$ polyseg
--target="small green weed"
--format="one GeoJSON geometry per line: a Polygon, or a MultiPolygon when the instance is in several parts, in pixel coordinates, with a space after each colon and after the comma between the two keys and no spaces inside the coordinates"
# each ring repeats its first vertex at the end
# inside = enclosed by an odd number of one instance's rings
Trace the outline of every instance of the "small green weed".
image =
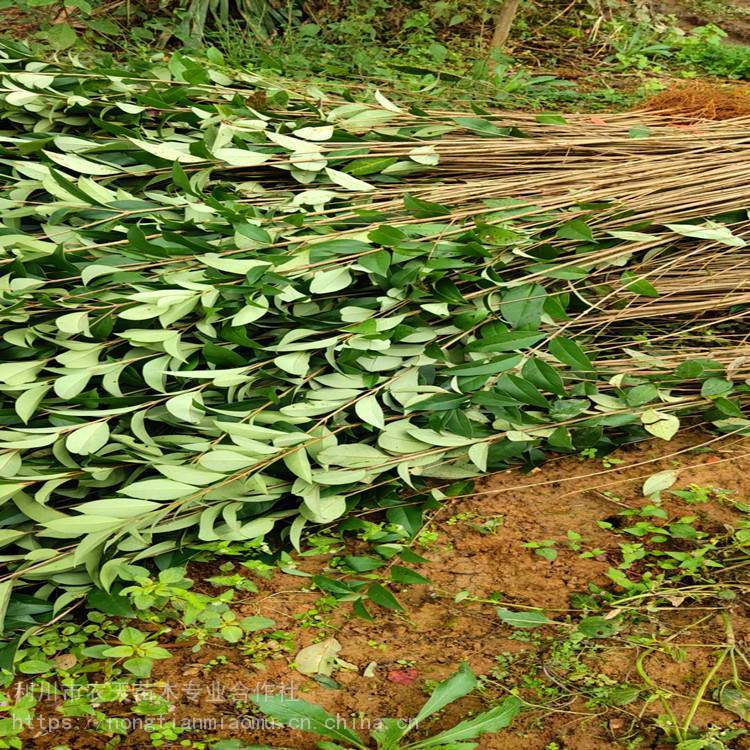
{"type": "MultiPolygon", "coordinates": [[[[409,741],[407,735],[426,720],[450,704],[473,691],[478,685],[478,680],[465,663],[453,676],[438,684],[426,702],[413,719],[409,721],[392,718],[382,719],[378,728],[371,732],[372,739],[380,750],[432,750],[463,747],[475,747],[475,743],[467,742],[484,734],[497,732],[507,727],[521,710],[522,702],[514,696],[506,698],[491,709],[469,718],[454,726],[425,739],[409,741]]],[[[253,699],[259,710],[273,720],[311,732],[328,739],[318,743],[318,747],[324,750],[351,748],[362,750],[367,747],[366,741],[338,718],[329,714],[320,706],[298,699],[291,700],[282,695],[257,696],[253,699]]]]}

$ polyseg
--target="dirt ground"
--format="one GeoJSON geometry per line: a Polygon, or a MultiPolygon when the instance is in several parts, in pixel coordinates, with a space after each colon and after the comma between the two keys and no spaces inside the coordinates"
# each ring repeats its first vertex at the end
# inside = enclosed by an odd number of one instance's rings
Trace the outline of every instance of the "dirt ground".
{"type": "Polygon", "coordinates": [[[682,27],[688,29],[713,23],[718,25],[727,32],[729,39],[736,42],[747,43],[750,39],[750,0],[658,0],[652,4],[657,12],[675,15],[682,27]]]}
{"type": "MultiPolygon", "coordinates": [[[[269,581],[258,580],[261,592],[248,596],[241,606],[242,615],[266,615],[295,640],[287,653],[280,644],[265,643],[268,657],[260,661],[224,643],[192,653],[190,643],[167,642],[175,658],[157,664],[155,680],[161,690],[168,690],[176,709],[168,718],[210,729],[210,720],[219,723],[204,735],[307,750],[315,746],[315,737],[291,730],[259,728],[247,695],[259,691],[285,692],[321,704],[355,728],[383,716],[412,717],[424,701],[430,682],[447,677],[466,659],[478,675],[497,675],[498,664],[512,654],[510,673],[487,681],[485,690],[446,709],[434,725],[421,726],[415,736],[431,734],[498,699],[525,672],[548,673],[553,684],[574,684],[583,677],[555,673],[554,662],[547,661],[559,630],[543,628],[523,638],[496,617],[496,603],[475,601],[492,599],[507,606],[529,605],[545,609],[550,617],[563,621],[573,605],[570,598],[585,591],[591,582],[607,585],[606,571],[615,560],[622,537],[596,525],[626,506],[638,507],[647,502],[639,491],[645,478],[660,470],[679,468],[678,488],[694,484],[731,490],[736,501],[750,498],[750,439],[720,439],[697,430],[689,430],[671,443],[651,441],[614,454],[622,462],[606,469],[601,462],[571,457],[552,461],[528,475],[509,470],[483,479],[472,496],[454,499],[435,513],[416,550],[430,562],[416,567],[432,583],[393,588],[407,610],[403,615],[380,609],[371,623],[352,616],[346,603],[328,611],[315,604],[321,593],[305,589],[306,578],[277,572],[269,581]],[[343,647],[339,656],[353,667],[337,671],[328,687],[298,673],[291,665],[297,649],[333,635],[343,647]],[[544,560],[523,544],[536,540],[565,541],[570,530],[582,535],[584,548],[600,551],[590,560],[561,544],[555,561],[544,560]],[[497,526],[492,533],[480,533],[476,527],[491,518],[497,526]],[[454,601],[458,592],[470,592],[471,600],[454,601]]],[[[482,750],[608,749],[674,747],[661,743],[651,721],[660,711],[658,704],[640,701],[620,708],[587,705],[572,689],[569,698],[554,700],[554,710],[530,710],[502,733],[481,738],[482,750]],[[638,735],[643,744],[628,745],[638,735]]],[[[704,610],[674,601],[673,611],[648,612],[641,626],[643,634],[668,633],[673,647],[684,649],[680,659],[656,651],[645,663],[656,685],[675,694],[671,702],[676,716],[685,716],[692,696],[712,665],[721,608],[704,610]],[[679,631],[698,619],[700,623],[681,636],[679,631]]],[[[634,664],[639,649],[630,642],[615,639],[584,657],[588,672],[631,684],[638,682],[634,664]]],[[[47,750],[65,742],[77,750],[105,748],[107,737],[86,729],[86,720],[76,720],[75,729],[50,733],[38,728],[27,737],[23,748],[47,750]]],[[[738,522],[738,511],[716,500],[697,505],[664,497],[670,516],[698,515],[702,527],[719,531],[738,522]]],[[[700,706],[694,725],[749,729],[736,716],[708,703],[700,706]]],[[[750,610],[741,597],[730,605],[736,643],[750,646],[750,610]]],[[[122,748],[148,747],[145,732],[136,731],[123,739],[122,748]]],[[[197,565],[190,572],[196,580],[212,573],[210,567],[197,565]]],[[[321,559],[309,558],[301,563],[302,569],[321,570],[321,559]]],[[[750,748],[742,737],[731,747],[750,748]]]]}

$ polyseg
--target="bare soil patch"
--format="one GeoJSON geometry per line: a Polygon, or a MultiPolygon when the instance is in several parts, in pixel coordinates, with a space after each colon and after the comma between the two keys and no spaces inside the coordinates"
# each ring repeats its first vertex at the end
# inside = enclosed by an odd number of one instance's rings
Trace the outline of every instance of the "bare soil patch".
{"type": "Polygon", "coordinates": [[[682,26],[688,30],[693,28],[711,23],[716,24],[726,31],[731,40],[742,43],[750,42],[750,0],[661,0],[655,3],[655,8],[658,12],[675,15],[682,26]]]}

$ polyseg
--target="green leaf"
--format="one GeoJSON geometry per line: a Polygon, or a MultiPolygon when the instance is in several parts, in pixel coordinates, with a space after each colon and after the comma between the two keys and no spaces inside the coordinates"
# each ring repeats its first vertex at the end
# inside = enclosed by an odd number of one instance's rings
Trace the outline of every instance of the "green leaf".
{"type": "Polygon", "coordinates": [[[342,267],[333,269],[329,271],[320,271],[316,273],[310,285],[310,294],[329,294],[340,291],[348,287],[352,282],[352,278],[348,268],[342,267]]]}
{"type": "Polygon", "coordinates": [[[242,619],[239,623],[245,632],[256,632],[260,630],[269,629],[275,627],[276,623],[273,619],[261,616],[250,616],[242,619]]]}
{"type": "Polygon", "coordinates": [[[642,494],[647,497],[654,495],[658,495],[661,491],[668,489],[676,483],[679,473],[675,470],[664,470],[656,473],[650,476],[644,483],[642,487],[642,494]]]}
{"type": "Polygon", "coordinates": [[[522,355],[518,354],[513,354],[490,360],[480,360],[459,365],[448,370],[447,373],[452,376],[469,377],[487,375],[492,375],[506,370],[515,368],[522,360],[522,355]]]}
{"type": "Polygon", "coordinates": [[[563,239],[567,239],[585,242],[590,242],[594,240],[592,230],[586,222],[579,218],[575,218],[565,223],[556,232],[557,237],[563,239]]]}
{"type": "Polygon", "coordinates": [[[175,500],[198,492],[198,488],[188,484],[168,479],[149,479],[136,482],[128,485],[119,490],[119,492],[132,498],[150,499],[157,500],[175,500]]]}
{"type": "Polygon", "coordinates": [[[143,679],[150,677],[153,667],[153,660],[146,657],[134,657],[125,660],[123,663],[123,667],[137,677],[143,679]]]}
{"type": "Polygon", "coordinates": [[[128,598],[115,593],[109,593],[99,589],[95,589],[88,594],[87,603],[90,609],[98,611],[111,616],[119,617],[132,618],[136,616],[136,612],[132,607],[128,598]]]}
{"type": "Polygon", "coordinates": [[[646,385],[636,386],[628,390],[626,394],[626,398],[628,405],[636,407],[657,399],[659,394],[658,389],[654,386],[650,384],[646,385]]]}
{"type": "Polygon", "coordinates": [[[329,168],[325,168],[325,173],[332,182],[347,190],[353,191],[368,192],[376,189],[373,185],[344,172],[329,168]]]}
{"type": "Polygon", "coordinates": [[[621,281],[624,288],[636,294],[651,297],[659,297],[659,293],[655,286],[648,280],[630,271],[626,271],[622,274],[621,281]]]}
{"type": "Polygon", "coordinates": [[[397,565],[393,565],[390,570],[391,578],[394,582],[410,585],[419,584],[430,584],[429,580],[417,572],[405,567],[397,565]]]}
{"type": "Polygon", "coordinates": [[[504,608],[498,608],[496,611],[499,618],[506,624],[512,627],[521,628],[534,628],[546,625],[554,624],[555,623],[544,615],[543,612],[531,610],[523,610],[515,611],[504,608]]]}
{"type": "Polygon", "coordinates": [[[456,673],[444,681],[438,684],[427,701],[419,711],[414,719],[414,724],[418,725],[430,716],[440,711],[448,705],[473,691],[478,684],[475,676],[468,664],[463,662],[456,673]]]}
{"type": "Polygon", "coordinates": [[[273,154],[257,152],[249,150],[229,147],[231,148],[221,148],[214,151],[213,154],[215,158],[232,166],[243,167],[254,167],[266,163],[272,156],[273,154]]]}
{"type": "Polygon", "coordinates": [[[24,391],[16,400],[14,407],[18,415],[22,420],[26,424],[36,412],[40,404],[51,387],[45,384],[41,384],[32,387],[24,391]]]}
{"type": "Polygon", "coordinates": [[[363,422],[379,429],[385,429],[385,419],[383,410],[378,401],[376,395],[368,395],[358,400],[355,404],[355,413],[363,422]]]}
{"type": "Polygon", "coordinates": [[[78,38],[74,29],[68,23],[55,23],[45,33],[46,40],[54,49],[61,50],[68,49],[76,44],[78,38]]]}
{"type": "Polygon", "coordinates": [[[735,236],[727,226],[710,222],[701,225],[683,224],[667,224],[665,226],[674,232],[682,236],[701,239],[712,240],[721,244],[733,247],[745,247],[746,243],[743,239],[735,236]]]}
{"type": "Polygon", "coordinates": [[[368,598],[376,604],[387,609],[398,611],[403,611],[403,607],[396,598],[390,591],[380,584],[375,583],[370,585],[367,591],[368,598]]]}
{"type": "Polygon", "coordinates": [[[89,423],[82,427],[77,428],[68,435],[65,442],[67,449],[72,453],[83,455],[89,455],[95,453],[106,445],[109,439],[110,431],[107,422],[103,421],[89,423]]]}
{"type": "Polygon", "coordinates": [[[193,163],[203,161],[201,158],[190,154],[186,144],[178,141],[172,142],[164,142],[154,143],[134,138],[127,139],[139,148],[154,156],[167,162],[193,163]]]}
{"type": "Polygon", "coordinates": [[[498,352],[518,350],[527,348],[532,346],[544,338],[544,333],[518,330],[520,331],[504,332],[490,335],[479,339],[468,345],[467,350],[471,352],[498,352]]]}
{"type": "Polygon", "coordinates": [[[245,275],[255,269],[267,268],[271,265],[269,262],[251,258],[249,259],[241,259],[233,257],[222,256],[215,253],[209,253],[197,257],[197,259],[204,264],[212,268],[231,274],[245,275]]]}
{"type": "Polygon", "coordinates": [[[74,155],[62,154],[43,150],[43,153],[54,162],[68,170],[78,174],[104,176],[117,174],[122,171],[120,168],[109,166],[74,155]]]}
{"type": "Polygon", "coordinates": [[[523,365],[522,374],[524,378],[539,389],[543,391],[545,390],[560,396],[565,396],[565,389],[563,381],[558,372],[552,367],[541,359],[531,358],[523,365]]]}
{"type": "Polygon", "coordinates": [[[641,416],[641,420],[646,430],[655,436],[668,441],[672,439],[679,429],[680,423],[679,419],[675,415],[657,411],[652,409],[644,412],[641,416]]]}
{"type": "Polygon", "coordinates": [[[476,117],[454,117],[455,122],[462,127],[482,135],[491,136],[501,136],[507,134],[507,131],[499,128],[491,122],[485,119],[476,117]]]}
{"type": "Polygon", "coordinates": [[[133,518],[160,509],[160,504],[149,500],[128,498],[111,498],[86,502],[76,506],[79,512],[92,516],[102,516],[112,518],[133,518]]]}
{"type": "Polygon", "coordinates": [[[310,352],[292,352],[274,358],[274,364],[281,369],[291,374],[301,376],[306,375],[309,370],[310,352]]]}
{"type": "Polygon", "coordinates": [[[550,124],[565,125],[569,124],[565,117],[559,114],[549,113],[543,113],[536,115],[536,121],[541,124],[550,124]]]}
{"type": "Polygon", "coordinates": [[[601,639],[608,638],[617,632],[618,628],[618,624],[616,620],[608,620],[599,616],[590,616],[582,619],[578,624],[578,631],[587,637],[601,639]]]}
{"type": "MultiPolygon", "coordinates": [[[[376,742],[378,750],[398,750],[400,741],[410,728],[408,724],[400,720],[388,718],[385,718],[380,721],[380,727],[371,731],[371,736],[376,742]]],[[[334,750],[334,748],[329,749],[334,750]]]]}
{"type": "Polygon", "coordinates": [[[568,365],[577,370],[584,371],[592,371],[595,369],[591,361],[586,355],[578,343],[570,339],[562,337],[556,337],[549,343],[549,351],[560,362],[568,365]]]}
{"type": "Polygon", "coordinates": [[[284,462],[289,470],[296,476],[302,479],[309,484],[313,484],[313,477],[311,467],[305,449],[301,447],[296,449],[284,457],[284,462]]]}
{"type": "Polygon", "coordinates": [[[704,381],[701,388],[701,395],[706,398],[715,398],[725,396],[732,392],[733,388],[733,384],[729,381],[723,378],[711,377],[704,381]]]}
{"type": "Polygon", "coordinates": [[[413,216],[419,218],[429,218],[443,216],[450,214],[450,208],[443,205],[422,200],[408,194],[404,199],[404,206],[407,212],[413,216]]]}
{"type": "MultiPolygon", "coordinates": [[[[387,277],[391,264],[391,256],[389,252],[385,251],[378,251],[378,252],[362,256],[356,260],[358,265],[370,272],[378,276],[387,277]]],[[[372,236],[375,233],[370,233],[369,238],[375,241],[372,236]]]]}
{"type": "Polygon", "coordinates": [[[514,328],[535,329],[539,327],[544,306],[547,296],[545,288],[539,284],[524,284],[513,288],[504,294],[500,307],[503,318],[514,328]]]}
{"type": "Polygon", "coordinates": [[[317,456],[318,462],[324,465],[331,464],[348,468],[369,468],[382,465],[389,460],[388,456],[372,446],[361,444],[348,444],[323,449],[317,456]]]}
{"type": "Polygon", "coordinates": [[[742,720],[746,722],[750,721],[750,695],[746,691],[742,691],[728,683],[723,685],[719,691],[719,702],[724,709],[739,716],[742,720]]]}
{"type": "Polygon", "coordinates": [[[14,580],[13,579],[0,582],[0,634],[2,634],[4,630],[4,623],[14,584],[14,580]]]}
{"type": "Polygon", "coordinates": [[[261,712],[275,720],[283,724],[351,745],[357,748],[365,748],[365,744],[355,732],[343,726],[320,706],[300,699],[291,699],[283,695],[256,695],[250,697],[261,712]]]}
{"type": "Polygon", "coordinates": [[[518,698],[512,696],[505,699],[499,704],[490,710],[468,719],[445,731],[410,746],[414,750],[418,750],[422,748],[448,745],[452,743],[458,743],[473,739],[487,733],[494,733],[509,726],[513,720],[521,712],[522,702],[518,698]]]}

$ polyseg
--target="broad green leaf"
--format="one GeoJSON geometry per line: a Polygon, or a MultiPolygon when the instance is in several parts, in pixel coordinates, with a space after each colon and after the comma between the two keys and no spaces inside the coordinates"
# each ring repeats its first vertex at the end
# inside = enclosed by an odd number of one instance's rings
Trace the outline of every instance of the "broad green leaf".
{"type": "Polygon", "coordinates": [[[373,583],[368,587],[367,594],[368,598],[376,604],[387,609],[398,611],[403,611],[403,607],[393,594],[385,587],[377,583],[373,583]]]}
{"type": "Polygon", "coordinates": [[[415,717],[414,722],[417,726],[428,717],[440,711],[448,705],[473,691],[477,686],[477,679],[468,664],[463,662],[456,673],[444,681],[439,683],[415,717]]]}
{"type": "Polygon", "coordinates": [[[129,138],[130,142],[139,148],[165,161],[172,162],[176,161],[182,163],[194,163],[204,161],[200,158],[189,153],[186,143],[178,142],[171,142],[167,141],[154,143],[134,138],[129,138]]]}
{"type": "Polygon", "coordinates": [[[656,287],[646,278],[639,276],[632,272],[627,271],[622,274],[621,281],[623,287],[636,294],[651,297],[658,297],[659,293],[656,287]]]}
{"type": "Polygon", "coordinates": [[[333,269],[329,271],[320,271],[315,274],[310,284],[310,290],[311,294],[328,294],[340,291],[346,288],[352,283],[352,279],[349,270],[345,267],[333,269]]]}
{"type": "Polygon", "coordinates": [[[291,452],[283,458],[284,462],[289,470],[296,476],[308,483],[313,484],[313,479],[312,472],[306,451],[303,447],[299,447],[291,452]]]}
{"type": "Polygon", "coordinates": [[[522,701],[515,696],[506,698],[493,708],[464,721],[449,729],[420,742],[410,745],[413,750],[429,747],[436,747],[453,743],[459,743],[471,740],[484,734],[497,732],[509,726],[515,717],[520,713],[522,706],[522,701]]]}
{"type": "Polygon", "coordinates": [[[4,624],[7,610],[10,600],[14,583],[14,580],[7,580],[0,583],[0,634],[2,634],[4,630],[4,624]]]}
{"type": "Polygon", "coordinates": [[[208,266],[232,274],[244,275],[258,268],[268,268],[271,264],[267,261],[263,261],[256,259],[241,259],[230,256],[222,256],[215,253],[209,253],[198,257],[199,261],[208,266]]]}
{"type": "Polygon", "coordinates": [[[651,409],[644,412],[641,416],[641,421],[648,432],[655,436],[668,441],[672,439],[679,429],[680,423],[679,419],[675,415],[651,409]]]}
{"type": "Polygon", "coordinates": [[[745,722],[750,721],[750,694],[746,691],[741,690],[730,684],[724,684],[719,691],[719,702],[724,709],[733,713],[740,717],[745,722]]]}
{"type": "Polygon", "coordinates": [[[565,223],[557,232],[557,236],[563,239],[567,239],[585,242],[590,242],[594,239],[592,231],[590,227],[586,222],[579,218],[575,218],[565,223]]]}
{"type": "Polygon", "coordinates": [[[369,395],[358,400],[355,404],[355,411],[358,417],[371,426],[381,429],[385,427],[384,413],[375,395],[369,395]]]}
{"type": "Polygon", "coordinates": [[[359,748],[367,747],[356,733],[337,722],[336,718],[327,713],[321,706],[298,699],[291,699],[284,695],[256,695],[251,698],[261,712],[282,724],[302,729],[359,748]]]}
{"type": "Polygon", "coordinates": [[[682,224],[670,224],[664,225],[669,229],[678,234],[686,237],[711,240],[727,246],[740,248],[746,246],[746,242],[742,238],[735,236],[729,228],[723,225],[712,222],[708,222],[702,225],[682,224]]]}
{"type": "Polygon", "coordinates": [[[122,526],[126,521],[120,518],[95,515],[80,515],[54,519],[41,524],[48,530],[54,532],[61,532],[66,535],[75,536],[79,536],[87,533],[108,530],[113,530],[122,526]]]}
{"type": "Polygon", "coordinates": [[[303,376],[307,374],[309,370],[310,353],[306,352],[292,352],[274,358],[274,364],[284,371],[294,375],[303,376]]]}
{"type": "Polygon", "coordinates": [[[498,617],[506,624],[512,627],[525,628],[533,628],[554,623],[541,612],[534,610],[519,610],[515,611],[504,608],[497,608],[498,617]]]}
{"type": "Polygon", "coordinates": [[[241,167],[254,167],[266,163],[272,156],[272,154],[243,149],[229,147],[216,149],[213,153],[215,158],[232,166],[241,167]]]}
{"type": "Polygon", "coordinates": [[[330,168],[326,168],[325,173],[332,182],[350,191],[361,191],[368,192],[374,190],[374,186],[349,174],[330,168]]]}
{"type": "Polygon", "coordinates": [[[538,328],[540,323],[545,301],[547,296],[545,288],[539,284],[524,284],[512,288],[503,295],[500,307],[503,318],[514,328],[534,329],[538,328]]]}
{"type": "Polygon", "coordinates": [[[14,407],[18,415],[22,420],[26,424],[36,412],[40,404],[51,387],[45,384],[40,384],[27,389],[17,398],[14,407]]]}
{"type": "Polygon", "coordinates": [[[550,341],[549,348],[550,353],[559,361],[570,366],[576,370],[587,371],[592,371],[595,369],[591,361],[578,343],[571,339],[563,337],[557,337],[550,341]]]}
{"type": "Polygon", "coordinates": [[[733,384],[729,381],[723,378],[711,377],[704,381],[701,388],[701,395],[707,398],[715,398],[728,395],[733,389],[733,384]]]}
{"type": "Polygon", "coordinates": [[[96,162],[77,156],[66,154],[60,154],[46,150],[42,152],[49,158],[57,164],[77,174],[103,176],[112,175],[120,173],[122,168],[110,166],[96,162]]]}
{"type": "Polygon", "coordinates": [[[66,448],[72,453],[86,456],[95,453],[106,445],[110,436],[109,424],[105,421],[96,421],[78,428],[69,433],[65,442],[66,448]]]}
{"type": "Polygon", "coordinates": [[[676,483],[679,473],[675,470],[664,470],[656,473],[650,476],[644,483],[642,487],[642,494],[647,497],[654,495],[658,495],[662,491],[668,489],[676,483]]]}
{"type": "Polygon", "coordinates": [[[198,492],[198,488],[185,483],[168,479],[147,479],[127,485],[120,489],[119,492],[132,498],[149,499],[162,501],[167,500],[175,500],[198,492]]]}
{"type": "Polygon", "coordinates": [[[400,565],[393,565],[390,569],[391,578],[394,582],[408,585],[429,584],[430,580],[415,571],[400,565]]]}
{"type": "Polygon", "coordinates": [[[86,502],[76,507],[78,511],[90,516],[102,516],[112,518],[131,518],[143,515],[151,511],[159,510],[161,506],[160,503],[149,501],[151,500],[138,500],[131,498],[111,498],[86,502]]]}
{"type": "Polygon", "coordinates": [[[324,465],[331,464],[348,468],[369,468],[381,465],[389,461],[389,457],[374,447],[363,444],[347,444],[324,449],[317,456],[318,462],[324,465]]]}
{"type": "Polygon", "coordinates": [[[308,676],[321,675],[330,676],[334,670],[336,658],[341,649],[341,645],[335,638],[331,637],[301,649],[294,658],[294,665],[300,673],[308,676]]]}

